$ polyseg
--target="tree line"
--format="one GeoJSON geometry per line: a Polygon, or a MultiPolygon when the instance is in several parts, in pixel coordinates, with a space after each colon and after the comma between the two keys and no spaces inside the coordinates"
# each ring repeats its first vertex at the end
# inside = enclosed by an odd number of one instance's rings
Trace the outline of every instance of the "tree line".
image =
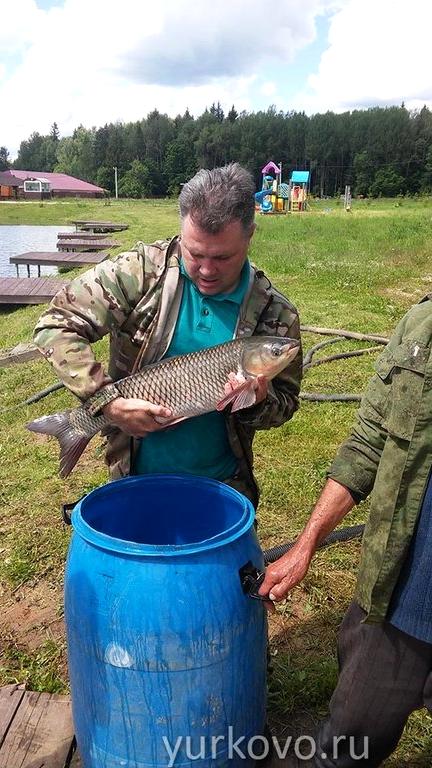
{"type": "Polygon", "coordinates": [[[432,193],[432,112],[425,106],[419,111],[408,111],[404,105],[385,108],[378,107],[337,114],[330,112],[308,116],[303,112],[280,112],[273,107],[256,113],[237,112],[234,105],[226,115],[218,102],[195,118],[188,112],[173,118],[154,110],[143,119],[135,122],[107,124],[99,128],[77,127],[71,136],[60,138],[58,126],[54,123],[48,136],[35,132],[26,140],[21,142],[16,160],[12,164],[6,147],[0,147],[0,170],[13,169],[62,172],[96,184],[114,193],[114,168],[117,168],[119,196],[136,198],[177,194],[181,185],[200,168],[211,168],[236,160],[253,172],[259,189],[262,167],[270,160],[282,164],[282,181],[288,181],[291,170],[309,170],[311,174],[311,192],[322,197],[340,195],[349,184],[353,194],[373,197],[432,193]]]}

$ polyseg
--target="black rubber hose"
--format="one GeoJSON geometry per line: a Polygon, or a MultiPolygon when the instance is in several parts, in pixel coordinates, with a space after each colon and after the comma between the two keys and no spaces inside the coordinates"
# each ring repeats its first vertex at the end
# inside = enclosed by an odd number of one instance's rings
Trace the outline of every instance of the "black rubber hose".
{"type": "Polygon", "coordinates": [[[56,382],[43,390],[34,394],[18,405],[28,405],[37,402],[50,394],[55,392],[61,389],[65,386],[62,382],[56,382]]]}
{"type": "Polygon", "coordinates": [[[331,394],[313,393],[301,391],[299,395],[300,399],[307,401],[316,402],[360,402],[363,397],[359,394],[331,394]]]}
{"type": "MultiPolygon", "coordinates": [[[[360,538],[363,534],[365,525],[361,524],[361,525],[350,526],[332,532],[318,545],[318,549],[328,546],[334,543],[348,541],[356,538],[360,538]]],[[[296,541],[292,541],[285,544],[279,545],[263,551],[263,554],[266,565],[272,563],[288,552],[294,545],[296,541]]]]}

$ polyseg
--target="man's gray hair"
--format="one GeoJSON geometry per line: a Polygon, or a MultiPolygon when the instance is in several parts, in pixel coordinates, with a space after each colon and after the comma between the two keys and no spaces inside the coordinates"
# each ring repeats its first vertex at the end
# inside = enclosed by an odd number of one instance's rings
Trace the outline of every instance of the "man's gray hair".
{"type": "Polygon", "coordinates": [[[254,220],[255,206],[255,184],[251,173],[237,163],[230,163],[229,165],[210,170],[202,169],[188,182],[184,185],[179,197],[180,215],[182,220],[189,215],[196,225],[208,233],[214,234],[219,232],[227,225],[236,220],[240,221],[245,231],[249,230],[254,220]]]}

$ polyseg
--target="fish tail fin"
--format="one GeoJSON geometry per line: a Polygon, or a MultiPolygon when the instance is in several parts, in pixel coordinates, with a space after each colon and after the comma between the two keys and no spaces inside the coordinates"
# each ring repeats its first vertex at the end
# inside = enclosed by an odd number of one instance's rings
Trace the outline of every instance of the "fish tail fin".
{"type": "Polygon", "coordinates": [[[55,436],[58,440],[60,445],[60,475],[63,479],[70,474],[92,437],[90,437],[77,430],[70,421],[70,416],[71,410],[62,412],[38,418],[26,425],[27,429],[33,432],[55,436]]]}

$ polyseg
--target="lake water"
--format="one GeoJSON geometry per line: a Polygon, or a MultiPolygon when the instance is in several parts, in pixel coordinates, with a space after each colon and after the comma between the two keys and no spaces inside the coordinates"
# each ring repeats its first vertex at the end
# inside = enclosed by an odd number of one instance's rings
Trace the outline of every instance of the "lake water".
{"type": "MultiPolygon", "coordinates": [[[[32,251],[57,251],[57,236],[59,232],[75,232],[75,227],[58,226],[0,225],[0,276],[16,276],[16,266],[9,263],[9,257],[32,251]]],[[[41,266],[41,275],[57,274],[57,268],[53,266],[41,266]]],[[[27,276],[27,265],[19,265],[19,276],[27,276]]],[[[31,276],[37,276],[37,266],[31,266],[30,271],[31,276]]]]}

